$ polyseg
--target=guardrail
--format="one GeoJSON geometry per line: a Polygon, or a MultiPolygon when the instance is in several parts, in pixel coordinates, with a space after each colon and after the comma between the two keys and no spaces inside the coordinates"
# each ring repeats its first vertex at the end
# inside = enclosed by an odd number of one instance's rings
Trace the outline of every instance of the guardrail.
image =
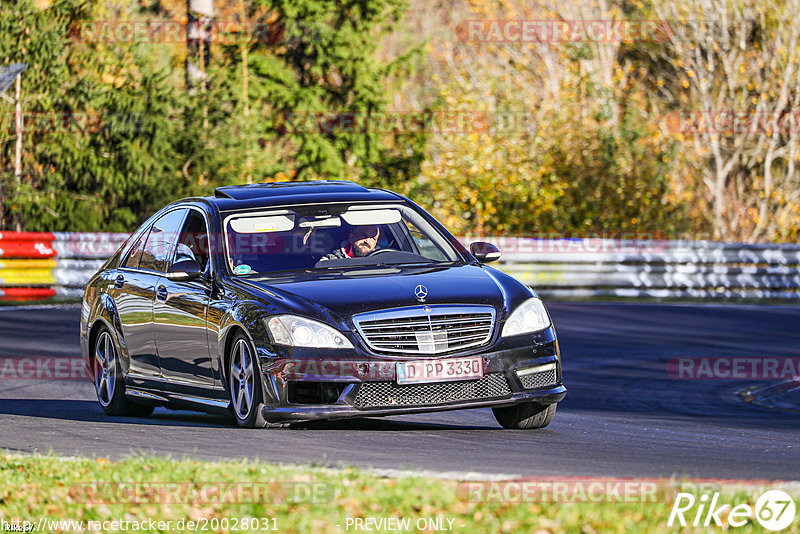
{"type": "Polygon", "coordinates": [[[58,296],[69,297],[82,296],[85,283],[117,249],[127,237],[127,234],[111,233],[89,233],[1,232],[0,237],[0,300],[27,300],[44,299],[58,296]]]}
{"type": "MultiPolygon", "coordinates": [[[[543,296],[559,298],[616,297],[766,298],[773,299],[800,299],[800,244],[757,244],[751,245],[696,241],[627,240],[603,238],[561,239],[460,237],[466,245],[474,241],[489,241],[498,246],[503,253],[502,259],[493,265],[532,286],[543,296]]],[[[81,296],[84,284],[116,250],[126,238],[127,234],[107,233],[26,233],[4,232],[0,235],[0,299],[9,300],[39,299],[60,296],[81,296]]]]}
{"type": "Polygon", "coordinates": [[[800,297],[800,244],[741,244],[699,241],[679,241],[594,238],[570,239],[502,238],[463,238],[461,242],[486,241],[494,243],[503,253],[500,261],[493,265],[536,289],[543,296],[566,298],[608,297],[796,299],[800,297]]]}

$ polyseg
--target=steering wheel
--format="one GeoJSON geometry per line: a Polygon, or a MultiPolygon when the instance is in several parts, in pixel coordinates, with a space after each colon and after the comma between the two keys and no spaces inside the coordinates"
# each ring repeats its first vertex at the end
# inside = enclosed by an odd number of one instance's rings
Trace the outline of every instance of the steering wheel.
{"type": "Polygon", "coordinates": [[[384,252],[400,252],[399,250],[392,248],[382,248],[380,249],[376,249],[369,253],[366,257],[370,257],[384,252]]]}

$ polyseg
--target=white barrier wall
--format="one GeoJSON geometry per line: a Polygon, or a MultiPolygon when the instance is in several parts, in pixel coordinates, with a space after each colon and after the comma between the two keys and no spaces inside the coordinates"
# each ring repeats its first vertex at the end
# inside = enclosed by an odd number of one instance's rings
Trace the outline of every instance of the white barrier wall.
{"type": "Polygon", "coordinates": [[[499,247],[504,256],[493,265],[536,289],[542,296],[563,297],[593,297],[602,296],[639,297],[748,298],[768,298],[795,299],[800,297],[800,244],[738,244],[698,241],[625,240],[602,238],[566,239],[499,238],[462,238],[462,242],[490,241],[499,247]]]}
{"type": "MultiPolygon", "coordinates": [[[[561,298],[577,298],[610,296],[635,297],[749,298],[800,299],[800,244],[738,244],[696,241],[625,240],[604,238],[558,239],[468,237],[459,239],[467,246],[473,241],[488,241],[497,245],[503,254],[498,262],[491,264],[533,287],[543,296],[561,298]]],[[[102,233],[20,233],[0,232],[0,297],[9,300],[63,296],[81,296],[84,284],[117,249],[128,234],[102,233]]]]}

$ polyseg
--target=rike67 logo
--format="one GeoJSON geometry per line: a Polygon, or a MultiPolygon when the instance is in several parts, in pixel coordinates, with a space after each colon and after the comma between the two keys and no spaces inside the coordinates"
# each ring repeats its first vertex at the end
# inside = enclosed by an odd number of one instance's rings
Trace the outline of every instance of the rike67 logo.
{"type": "Polygon", "coordinates": [[[704,494],[697,498],[694,494],[681,492],[677,494],[668,521],[668,527],[673,526],[677,520],[678,524],[684,527],[688,525],[708,527],[714,525],[722,528],[726,523],[731,527],[740,527],[750,522],[753,518],[765,529],[771,531],[780,531],[791,525],[795,517],[796,509],[793,498],[785,492],[780,490],[769,490],[761,495],[756,501],[755,506],[748,504],[741,504],[731,507],[730,504],[720,503],[720,493],[716,492],[710,498],[708,494],[704,494]]]}

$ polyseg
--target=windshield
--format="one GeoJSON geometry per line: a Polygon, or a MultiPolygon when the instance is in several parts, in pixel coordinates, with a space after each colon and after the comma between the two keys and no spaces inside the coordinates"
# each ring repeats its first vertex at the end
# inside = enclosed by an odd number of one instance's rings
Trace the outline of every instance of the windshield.
{"type": "Polygon", "coordinates": [[[225,234],[227,261],[235,276],[317,269],[324,270],[384,265],[452,263],[461,259],[444,236],[408,205],[396,204],[338,204],[330,205],[302,206],[235,213],[225,217],[225,234]]]}

